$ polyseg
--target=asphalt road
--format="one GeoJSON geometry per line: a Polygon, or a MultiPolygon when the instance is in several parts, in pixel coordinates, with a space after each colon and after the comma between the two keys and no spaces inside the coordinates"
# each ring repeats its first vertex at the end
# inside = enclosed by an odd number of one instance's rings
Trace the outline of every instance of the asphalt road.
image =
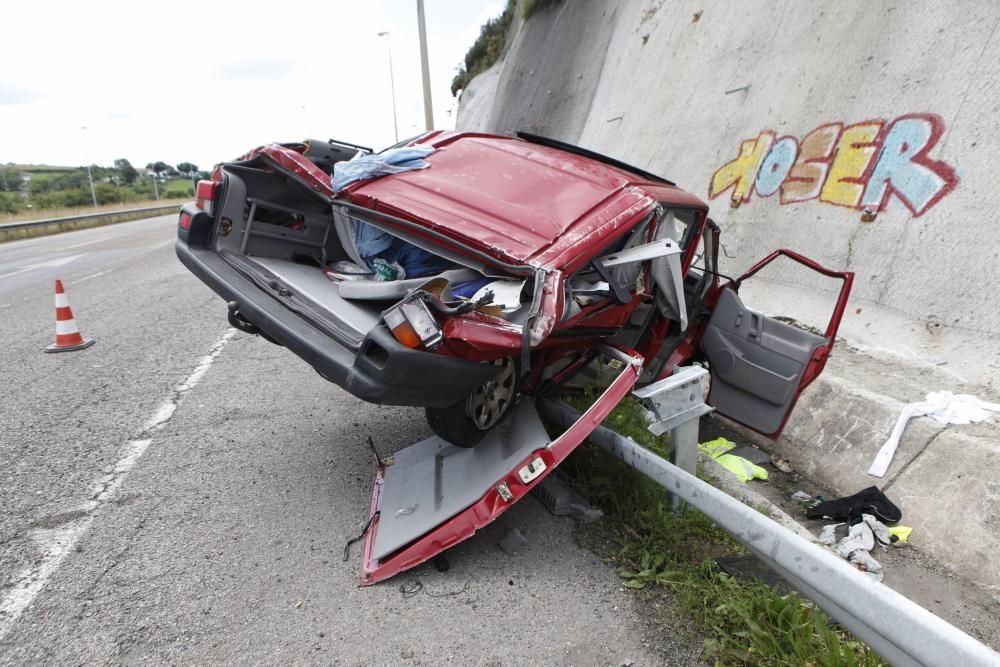
{"type": "Polygon", "coordinates": [[[366,519],[374,464],[363,440],[370,434],[383,450],[396,450],[429,434],[420,410],[376,407],[359,401],[322,379],[292,354],[261,339],[229,330],[223,302],[180,266],[172,249],[175,219],[170,216],[0,245],[0,642],[0,663],[248,663],[552,665],[694,664],[699,647],[646,624],[640,599],[624,590],[613,569],[574,541],[572,520],[554,518],[532,498],[525,499],[497,523],[448,552],[449,572],[426,565],[371,588],[356,587],[360,548],[342,562],[344,542],[358,533],[366,519]],[[54,339],[53,278],[62,277],[81,332],[98,343],[85,351],[50,356],[41,350],[54,339]],[[508,557],[496,544],[510,528],[518,528],[530,542],[521,553],[508,557]]]}

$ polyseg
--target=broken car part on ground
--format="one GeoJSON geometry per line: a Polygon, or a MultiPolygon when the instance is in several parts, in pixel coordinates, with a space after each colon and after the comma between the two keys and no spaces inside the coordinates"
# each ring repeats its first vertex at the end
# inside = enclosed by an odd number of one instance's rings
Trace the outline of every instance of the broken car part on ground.
{"type": "Polygon", "coordinates": [[[779,435],[802,389],[820,374],[832,349],[854,274],[829,270],[789,250],[777,250],[735,280],[721,280],[717,267],[719,232],[703,202],[663,178],[583,149],[525,133],[516,137],[433,131],[374,156],[370,149],[337,141],[265,145],[217,168],[211,180],[198,183],[197,202],[181,208],[176,252],[183,263],[227,302],[230,324],[290,349],[323,376],[365,402],[424,407],[434,436],[401,451],[376,476],[362,582],[372,583],[427,560],[487,524],[549,474],[634,387],[648,385],[695,361],[708,365],[712,378],[709,402],[720,413],[773,438],[779,435]],[[738,294],[741,283],[781,256],[842,282],[826,332],[817,335],[745,307],[738,294]],[[580,421],[553,440],[533,409],[536,397],[559,388],[593,364],[602,364],[612,380],[580,421]]]}

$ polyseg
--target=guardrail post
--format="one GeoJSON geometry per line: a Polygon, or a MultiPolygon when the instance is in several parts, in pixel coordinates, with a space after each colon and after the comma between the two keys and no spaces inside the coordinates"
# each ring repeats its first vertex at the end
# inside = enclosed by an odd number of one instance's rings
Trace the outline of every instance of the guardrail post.
{"type": "MultiPolygon", "coordinates": [[[[670,376],[632,392],[655,417],[648,429],[655,435],[669,432],[670,462],[693,476],[697,467],[700,417],[714,409],[705,404],[702,380],[707,374],[706,370],[698,366],[687,366],[677,370],[670,376]]],[[[675,511],[681,508],[683,500],[672,494],[672,505],[675,511]]]]}
{"type": "MultiPolygon", "coordinates": [[[[995,667],[1000,664],[1000,654],[890,588],[867,577],[831,551],[792,532],[759,512],[656,455],[634,441],[603,426],[599,426],[588,436],[591,440],[710,518],[757,557],[893,665],[936,667],[944,665],[995,667]]],[[[580,417],[580,412],[560,402],[545,398],[538,403],[544,415],[557,425],[566,428],[580,417]]]]}

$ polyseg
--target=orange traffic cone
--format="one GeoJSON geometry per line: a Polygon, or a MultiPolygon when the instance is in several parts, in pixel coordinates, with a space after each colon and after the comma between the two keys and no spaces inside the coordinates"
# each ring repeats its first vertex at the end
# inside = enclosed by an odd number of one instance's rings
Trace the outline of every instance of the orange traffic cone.
{"type": "Polygon", "coordinates": [[[51,353],[72,351],[84,349],[94,344],[94,339],[84,339],[77,328],[72,311],[69,305],[61,280],[57,279],[55,285],[56,331],[55,343],[45,348],[45,352],[51,353]]]}

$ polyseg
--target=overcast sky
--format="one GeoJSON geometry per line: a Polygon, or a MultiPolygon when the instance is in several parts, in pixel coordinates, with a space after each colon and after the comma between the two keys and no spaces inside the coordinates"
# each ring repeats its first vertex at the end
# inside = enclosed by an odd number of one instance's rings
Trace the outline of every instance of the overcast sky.
{"type": "MultiPolygon", "coordinates": [[[[233,1],[176,0],[168,3],[61,0],[5,3],[0,52],[0,163],[41,163],[61,165],[109,164],[123,156],[139,167],[159,159],[172,164],[190,160],[204,169],[269,141],[337,138],[378,148],[394,143],[387,49],[391,41],[400,139],[424,130],[415,0],[233,1]],[[375,33],[388,30],[390,42],[375,33]]],[[[503,11],[504,0],[424,0],[436,128],[453,129],[455,102],[448,89],[456,67],[475,39],[483,22],[503,11]]]]}

